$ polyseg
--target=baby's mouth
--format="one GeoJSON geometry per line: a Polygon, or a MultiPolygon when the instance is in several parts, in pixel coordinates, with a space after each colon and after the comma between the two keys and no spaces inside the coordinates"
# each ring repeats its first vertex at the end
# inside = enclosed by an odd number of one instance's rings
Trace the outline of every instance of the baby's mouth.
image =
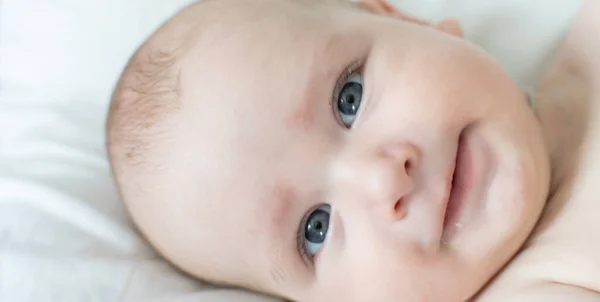
{"type": "Polygon", "coordinates": [[[453,171],[451,175],[448,198],[446,206],[443,226],[445,231],[450,226],[456,224],[456,217],[459,211],[466,192],[471,182],[472,170],[471,155],[469,150],[467,150],[465,142],[465,130],[463,130],[459,136],[453,171]]]}

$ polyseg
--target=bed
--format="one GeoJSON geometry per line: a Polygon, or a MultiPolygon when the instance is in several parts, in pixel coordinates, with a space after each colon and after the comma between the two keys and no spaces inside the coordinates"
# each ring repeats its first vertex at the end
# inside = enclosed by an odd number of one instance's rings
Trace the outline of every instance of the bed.
{"type": "MultiPolygon", "coordinates": [[[[192,0],[2,0],[0,4],[0,302],[47,301],[130,301],[263,302],[276,300],[240,290],[220,288],[189,279],[161,260],[133,229],[113,185],[104,148],[104,122],[112,89],[122,68],[133,51],[159,24],[192,0]]],[[[519,0],[395,0],[395,4],[407,11],[430,20],[438,20],[445,16],[458,17],[464,26],[466,36],[494,55],[525,90],[533,87],[577,9],[579,1],[565,0],[544,1],[519,0]]]]}

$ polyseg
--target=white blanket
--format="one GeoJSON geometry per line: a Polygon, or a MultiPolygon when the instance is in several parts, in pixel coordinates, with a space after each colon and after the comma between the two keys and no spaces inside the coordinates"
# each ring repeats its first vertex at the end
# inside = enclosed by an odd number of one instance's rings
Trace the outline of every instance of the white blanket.
{"type": "MultiPolygon", "coordinates": [[[[203,285],[180,274],[160,260],[133,230],[113,186],[104,150],[104,122],[111,90],[125,62],[140,42],[164,20],[192,0],[2,0],[0,15],[0,302],[85,301],[171,301],[175,302],[268,301],[265,297],[203,285]]],[[[396,4],[414,14],[434,20],[446,16],[459,17],[464,24],[467,37],[494,54],[524,88],[535,83],[540,70],[560,39],[577,9],[579,1],[567,0],[539,1],[531,0],[395,0],[396,4]]]]}

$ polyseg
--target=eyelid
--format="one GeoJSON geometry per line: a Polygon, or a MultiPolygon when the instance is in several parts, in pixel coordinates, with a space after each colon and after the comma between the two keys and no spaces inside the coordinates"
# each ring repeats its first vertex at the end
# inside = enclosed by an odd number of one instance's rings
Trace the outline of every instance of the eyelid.
{"type": "Polygon", "coordinates": [[[364,66],[367,60],[361,59],[362,60],[355,61],[351,64],[346,67],[341,73],[336,82],[330,102],[330,107],[332,108],[334,116],[335,116],[338,123],[343,124],[337,116],[336,111],[337,98],[343,87],[353,74],[358,72],[362,75],[364,66]]]}
{"type": "MultiPolygon", "coordinates": [[[[327,204],[324,203],[320,203],[315,206],[311,207],[306,213],[301,220],[298,228],[296,234],[296,243],[298,252],[302,258],[303,262],[309,265],[313,264],[316,259],[320,253],[320,251],[315,254],[316,255],[311,255],[308,253],[306,245],[304,241],[304,227],[307,222],[309,217],[312,212],[321,207],[327,204]]],[[[325,241],[323,243],[323,247],[327,243],[330,233],[331,229],[329,229],[328,234],[325,241]]],[[[333,209],[330,205],[330,218],[333,209]]]]}
{"type": "Polygon", "coordinates": [[[337,80],[336,83],[331,100],[331,101],[333,105],[337,100],[337,96],[351,75],[359,71],[362,73],[362,69],[364,64],[364,60],[358,60],[360,61],[355,61],[351,64],[344,68],[337,80]]]}

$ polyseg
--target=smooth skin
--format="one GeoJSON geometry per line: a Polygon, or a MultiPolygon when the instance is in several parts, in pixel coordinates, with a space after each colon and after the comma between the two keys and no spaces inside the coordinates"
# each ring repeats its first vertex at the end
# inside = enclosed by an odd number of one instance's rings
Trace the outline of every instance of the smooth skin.
{"type": "MultiPolygon", "coordinates": [[[[212,14],[219,16],[196,32],[190,49],[178,62],[180,108],[168,121],[168,143],[155,144],[154,160],[165,163],[141,189],[122,189],[131,216],[148,239],[168,260],[192,275],[217,282],[239,285],[296,301],[449,301],[519,299],[529,301],[561,301],[555,293],[571,296],[570,301],[597,301],[593,286],[579,284],[583,277],[556,283],[533,277],[536,267],[520,270],[533,260],[521,260],[545,233],[538,227],[534,237],[530,237],[550,196],[555,198],[567,182],[574,188],[561,198],[574,204],[576,183],[588,178],[564,176],[576,165],[568,155],[574,148],[591,156],[597,148],[586,126],[573,126],[573,121],[586,122],[579,109],[557,115],[566,100],[557,84],[548,90],[554,102],[541,101],[538,113],[529,108],[525,94],[487,53],[462,39],[458,24],[448,20],[436,26],[394,10],[385,1],[365,1],[360,6],[335,1],[312,5],[270,0],[247,1],[221,0],[190,6],[168,26],[175,27],[212,14]],[[526,247],[498,278],[494,278],[526,243],[526,247]],[[569,124],[577,134],[553,131],[569,124]],[[522,278],[518,284],[503,275],[522,278]]],[[[121,182],[139,183],[140,175],[120,176],[121,182]]],[[[581,202],[574,209],[580,216],[592,203],[581,202]]],[[[600,275],[587,274],[588,280],[600,280],[600,275]]],[[[578,38],[577,49],[589,46],[578,38]]],[[[600,237],[600,222],[592,222],[598,231],[596,237],[600,237]]],[[[566,71],[557,68],[555,79],[566,71]]]]}

